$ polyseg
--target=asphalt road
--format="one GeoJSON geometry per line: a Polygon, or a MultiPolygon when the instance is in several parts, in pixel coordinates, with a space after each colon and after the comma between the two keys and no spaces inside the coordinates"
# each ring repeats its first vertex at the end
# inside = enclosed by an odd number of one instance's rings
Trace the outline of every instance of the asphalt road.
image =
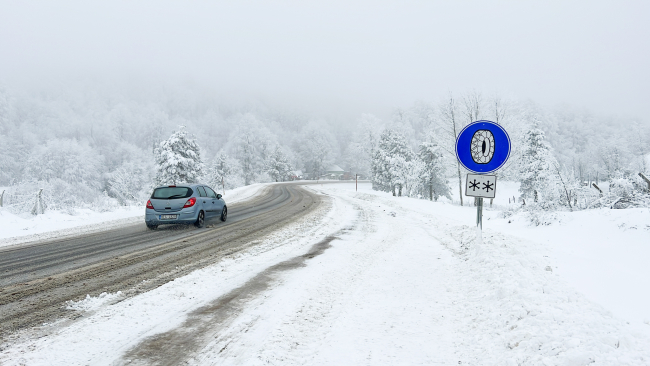
{"type": "Polygon", "coordinates": [[[185,226],[163,226],[154,231],[147,229],[143,223],[71,238],[30,243],[0,251],[0,336],[5,336],[23,328],[63,318],[73,318],[79,315],[65,309],[65,302],[69,300],[80,300],[88,294],[95,296],[103,292],[123,291],[128,297],[152,289],[194,270],[217,262],[220,258],[248,247],[258,238],[267,235],[317,207],[323,202],[323,198],[295,184],[278,184],[270,186],[251,200],[228,206],[229,212],[227,223],[216,220],[207,223],[206,228],[199,229],[185,226]]]}

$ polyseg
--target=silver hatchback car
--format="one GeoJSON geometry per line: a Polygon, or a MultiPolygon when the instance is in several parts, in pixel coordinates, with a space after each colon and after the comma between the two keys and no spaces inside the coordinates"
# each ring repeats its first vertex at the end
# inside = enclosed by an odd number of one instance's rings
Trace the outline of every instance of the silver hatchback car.
{"type": "Polygon", "coordinates": [[[160,225],[165,224],[193,224],[199,228],[204,226],[206,220],[208,220],[219,217],[221,221],[226,221],[227,217],[227,206],[221,195],[214,192],[211,188],[206,185],[200,184],[191,184],[187,185],[175,185],[156,187],[146,205],[145,221],[148,228],[155,229],[160,225]]]}

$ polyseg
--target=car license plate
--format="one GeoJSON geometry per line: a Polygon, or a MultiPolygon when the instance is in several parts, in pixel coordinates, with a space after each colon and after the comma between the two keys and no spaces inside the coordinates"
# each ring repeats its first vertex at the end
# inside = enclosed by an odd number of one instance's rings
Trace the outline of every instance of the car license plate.
{"type": "Polygon", "coordinates": [[[162,220],[169,219],[176,219],[177,217],[177,215],[160,215],[160,219],[162,220]]]}

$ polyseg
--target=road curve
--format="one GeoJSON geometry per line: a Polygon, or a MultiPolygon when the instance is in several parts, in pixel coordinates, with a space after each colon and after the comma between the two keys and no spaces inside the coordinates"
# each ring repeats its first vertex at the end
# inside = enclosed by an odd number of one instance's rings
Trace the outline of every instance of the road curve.
{"type": "Polygon", "coordinates": [[[277,184],[266,187],[260,194],[250,200],[229,206],[228,222],[211,221],[206,228],[199,229],[181,226],[162,227],[154,231],[148,230],[143,223],[65,239],[37,242],[0,250],[0,337],[20,329],[62,318],[74,318],[76,313],[64,309],[67,300],[79,300],[88,294],[94,296],[104,292],[122,291],[128,296],[149,290],[194,270],[217,262],[220,258],[248,247],[256,238],[264,236],[319,206],[323,201],[322,197],[295,184],[277,184]]]}

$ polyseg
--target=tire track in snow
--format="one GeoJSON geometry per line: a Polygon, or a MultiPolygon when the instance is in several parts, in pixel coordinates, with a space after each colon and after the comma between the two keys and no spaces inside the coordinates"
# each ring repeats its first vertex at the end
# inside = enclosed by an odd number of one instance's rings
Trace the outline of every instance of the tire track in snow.
{"type": "MultiPolygon", "coordinates": [[[[257,275],[241,286],[220,297],[211,304],[202,307],[190,313],[186,321],[179,327],[170,331],[150,337],[133,348],[124,355],[125,359],[129,360],[129,364],[164,365],[177,365],[202,346],[207,335],[214,331],[214,329],[224,326],[232,316],[240,313],[250,300],[260,295],[275,283],[279,274],[307,265],[307,261],[321,254],[327,249],[331,247],[331,241],[337,238],[334,236],[329,236],[320,242],[313,245],[307,253],[272,266],[257,275]]],[[[222,351],[226,348],[227,344],[220,350],[222,351]]]]}

